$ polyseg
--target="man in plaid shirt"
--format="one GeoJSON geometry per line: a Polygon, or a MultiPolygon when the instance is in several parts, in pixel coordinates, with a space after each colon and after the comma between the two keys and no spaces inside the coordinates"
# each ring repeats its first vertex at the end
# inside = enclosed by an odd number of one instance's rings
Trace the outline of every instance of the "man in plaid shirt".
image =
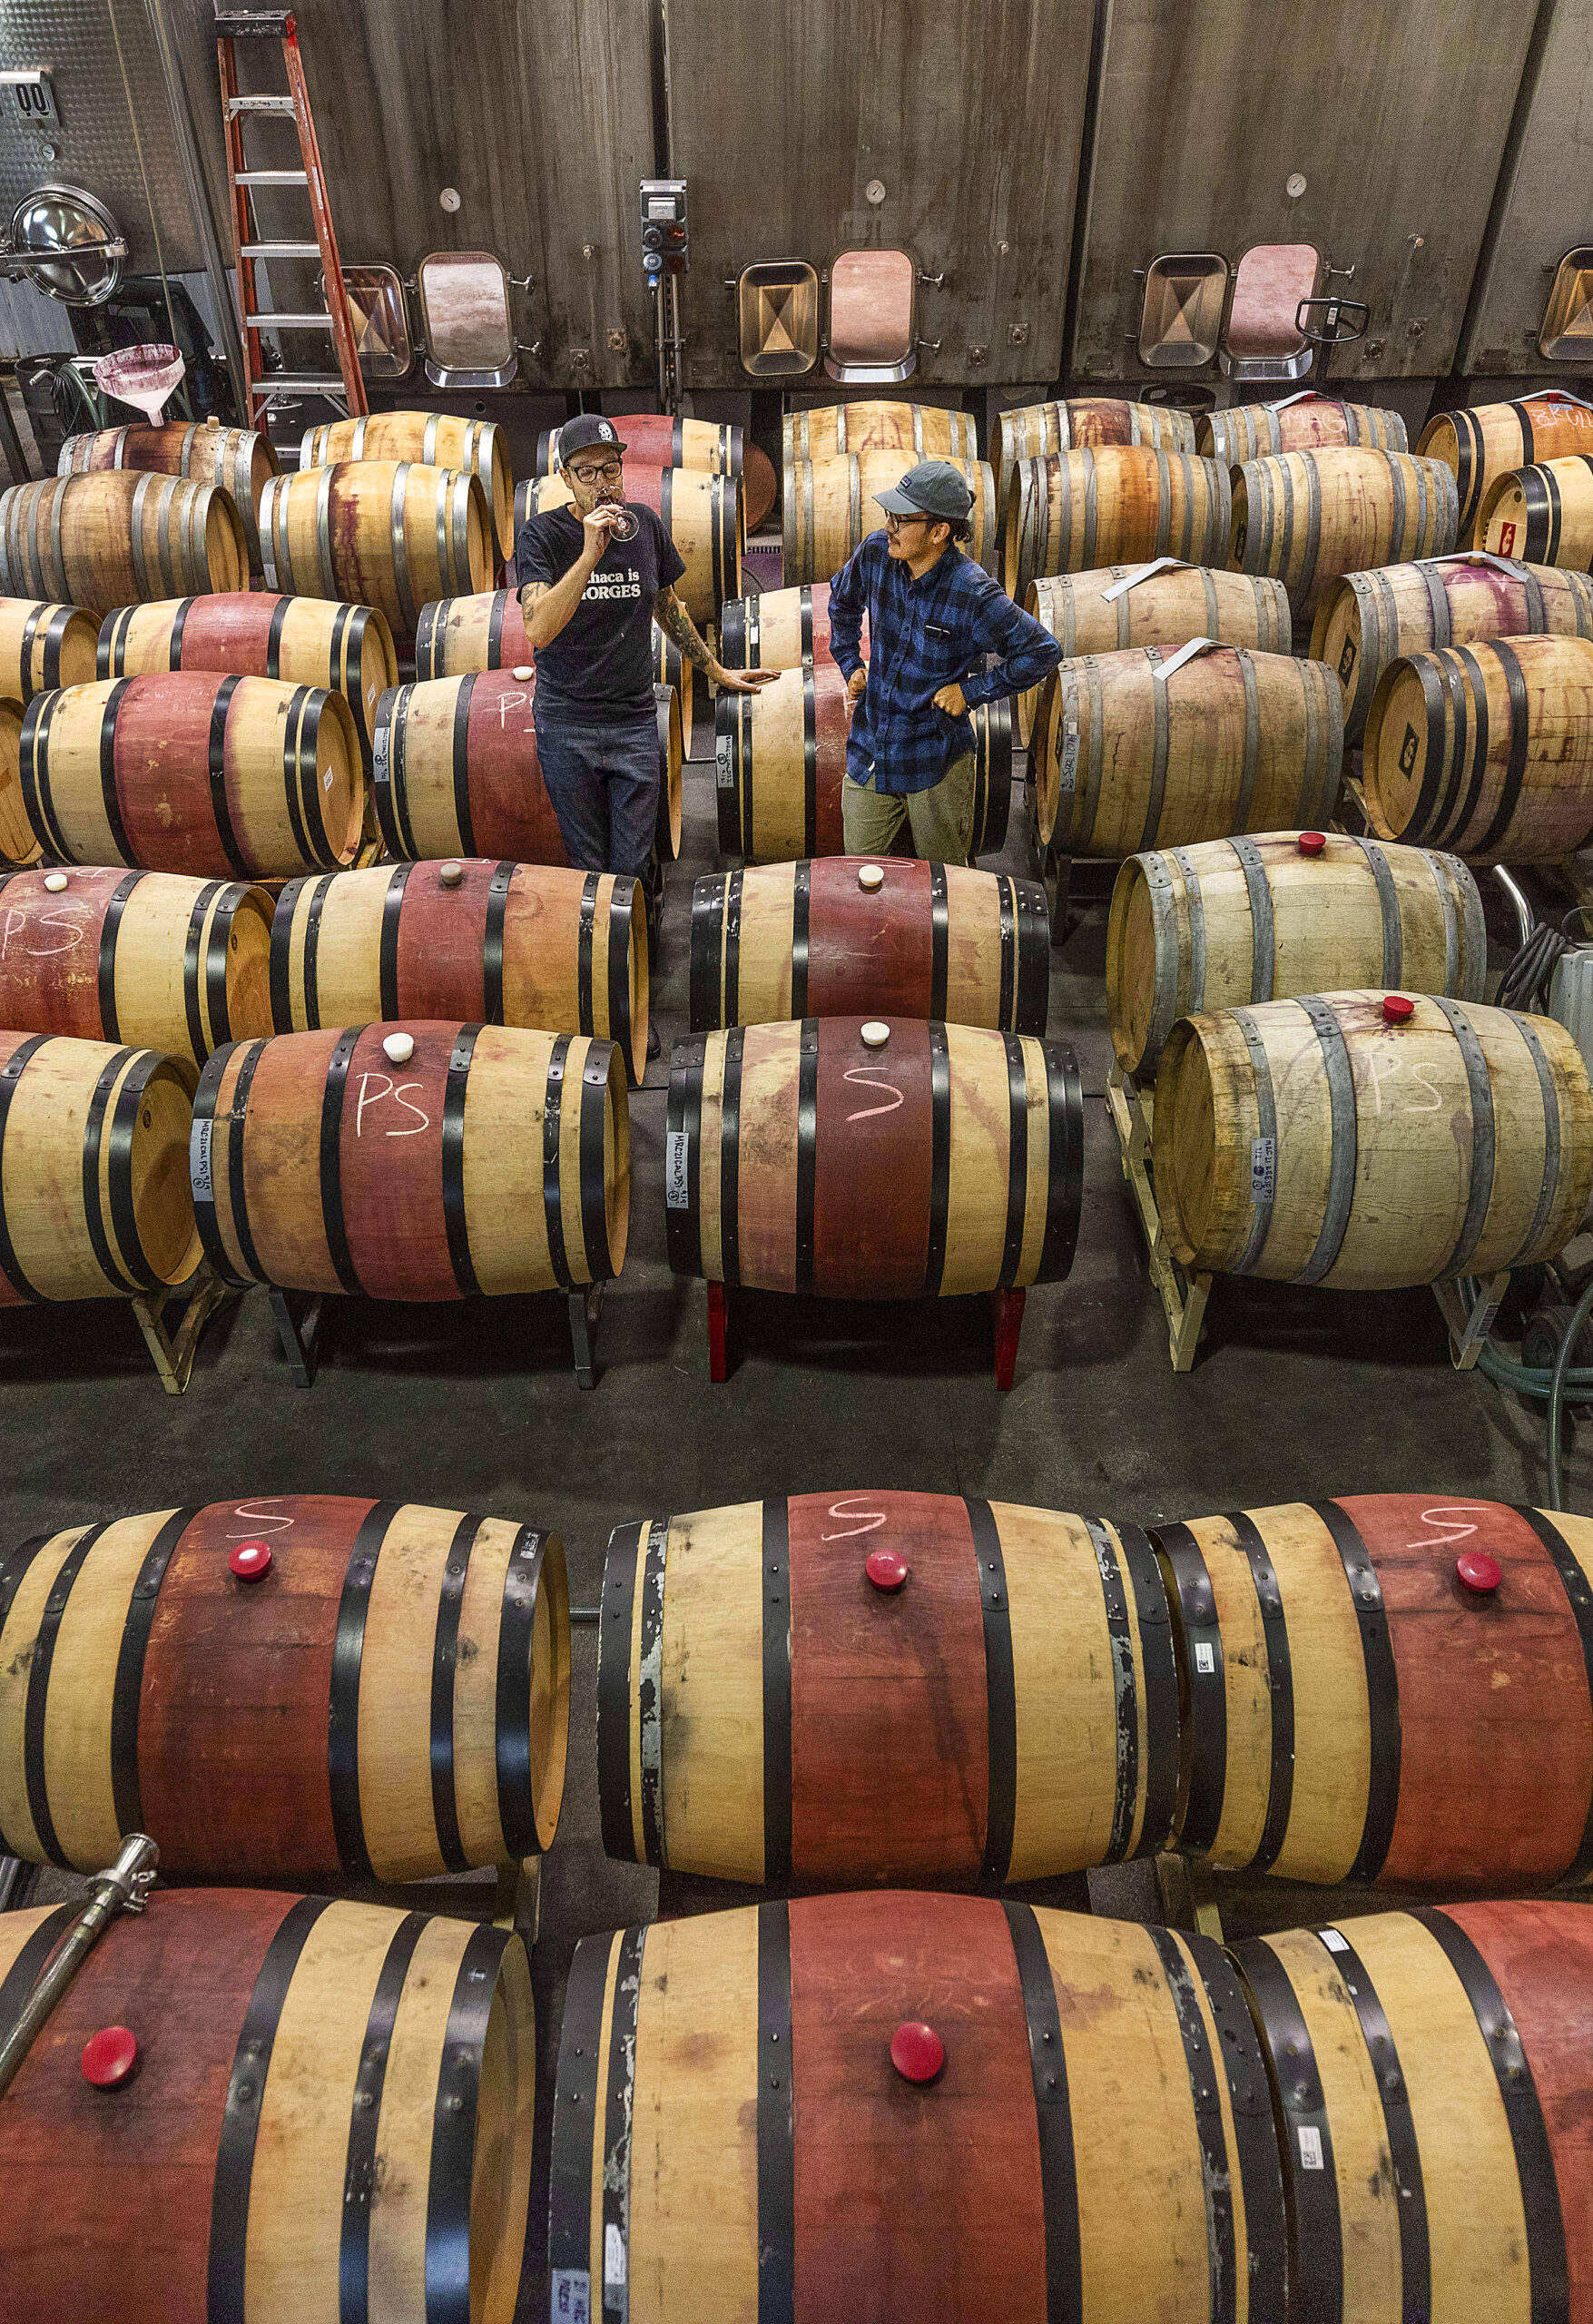
{"type": "Polygon", "coordinates": [[[1057,643],[957,546],[969,537],[971,494],[962,472],[947,461],[928,461],[910,469],[897,487],[875,496],[887,518],[886,530],[868,535],[831,585],[831,655],[846,677],[854,708],[842,793],[845,847],[849,854],[884,854],[906,820],[919,859],[966,862],[971,833],[975,766],[970,706],[1035,686],[1061,657],[1057,643]],[[865,611],[870,625],[871,657],[865,666],[858,650],[865,611]]]}

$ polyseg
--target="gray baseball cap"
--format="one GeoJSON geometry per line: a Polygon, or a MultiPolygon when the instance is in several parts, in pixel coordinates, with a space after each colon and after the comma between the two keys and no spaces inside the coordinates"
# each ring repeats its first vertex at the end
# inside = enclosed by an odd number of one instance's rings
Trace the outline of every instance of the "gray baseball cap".
{"type": "Polygon", "coordinates": [[[901,516],[924,515],[943,520],[966,519],[973,507],[972,495],[964,474],[948,460],[935,460],[919,463],[906,473],[898,485],[872,496],[886,512],[901,516]]]}

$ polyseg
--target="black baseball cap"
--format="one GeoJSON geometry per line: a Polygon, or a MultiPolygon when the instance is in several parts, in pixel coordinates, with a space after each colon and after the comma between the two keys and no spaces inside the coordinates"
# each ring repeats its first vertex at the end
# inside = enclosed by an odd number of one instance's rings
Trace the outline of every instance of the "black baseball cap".
{"type": "Polygon", "coordinates": [[[570,458],[581,449],[593,448],[623,454],[626,447],[611,420],[599,414],[581,414],[562,425],[557,432],[557,457],[560,467],[567,466],[570,458]]]}
{"type": "Polygon", "coordinates": [[[898,516],[922,515],[947,521],[968,518],[973,504],[972,493],[964,474],[948,460],[930,460],[909,468],[896,486],[872,495],[880,508],[898,516]]]}

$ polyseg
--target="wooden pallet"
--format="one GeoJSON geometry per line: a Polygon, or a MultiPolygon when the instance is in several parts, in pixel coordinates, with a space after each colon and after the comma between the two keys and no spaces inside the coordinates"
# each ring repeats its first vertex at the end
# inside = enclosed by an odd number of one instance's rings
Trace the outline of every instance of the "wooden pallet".
{"type": "Polygon", "coordinates": [[[1154,1118],[1154,1088],[1141,1088],[1115,1059],[1108,1074],[1106,1102],[1119,1140],[1121,1163],[1146,1238],[1151,1280],[1161,1298],[1168,1325],[1170,1360],[1175,1373],[1186,1373],[1192,1367],[1213,1277],[1209,1273],[1187,1273],[1174,1257],[1161,1224],[1151,1178],[1150,1159],[1154,1118]]]}

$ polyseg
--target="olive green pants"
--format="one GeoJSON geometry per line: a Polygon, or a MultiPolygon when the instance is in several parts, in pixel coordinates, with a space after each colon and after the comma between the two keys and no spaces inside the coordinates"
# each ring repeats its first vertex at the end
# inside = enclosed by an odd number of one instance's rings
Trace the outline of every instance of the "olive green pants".
{"type": "Polygon", "coordinates": [[[871,781],[861,785],[848,773],[842,786],[844,850],[850,855],[882,855],[889,852],[904,822],[910,825],[915,856],[929,862],[967,863],[971,839],[976,768],[972,753],[956,759],[939,783],[911,793],[877,793],[871,781]]]}

